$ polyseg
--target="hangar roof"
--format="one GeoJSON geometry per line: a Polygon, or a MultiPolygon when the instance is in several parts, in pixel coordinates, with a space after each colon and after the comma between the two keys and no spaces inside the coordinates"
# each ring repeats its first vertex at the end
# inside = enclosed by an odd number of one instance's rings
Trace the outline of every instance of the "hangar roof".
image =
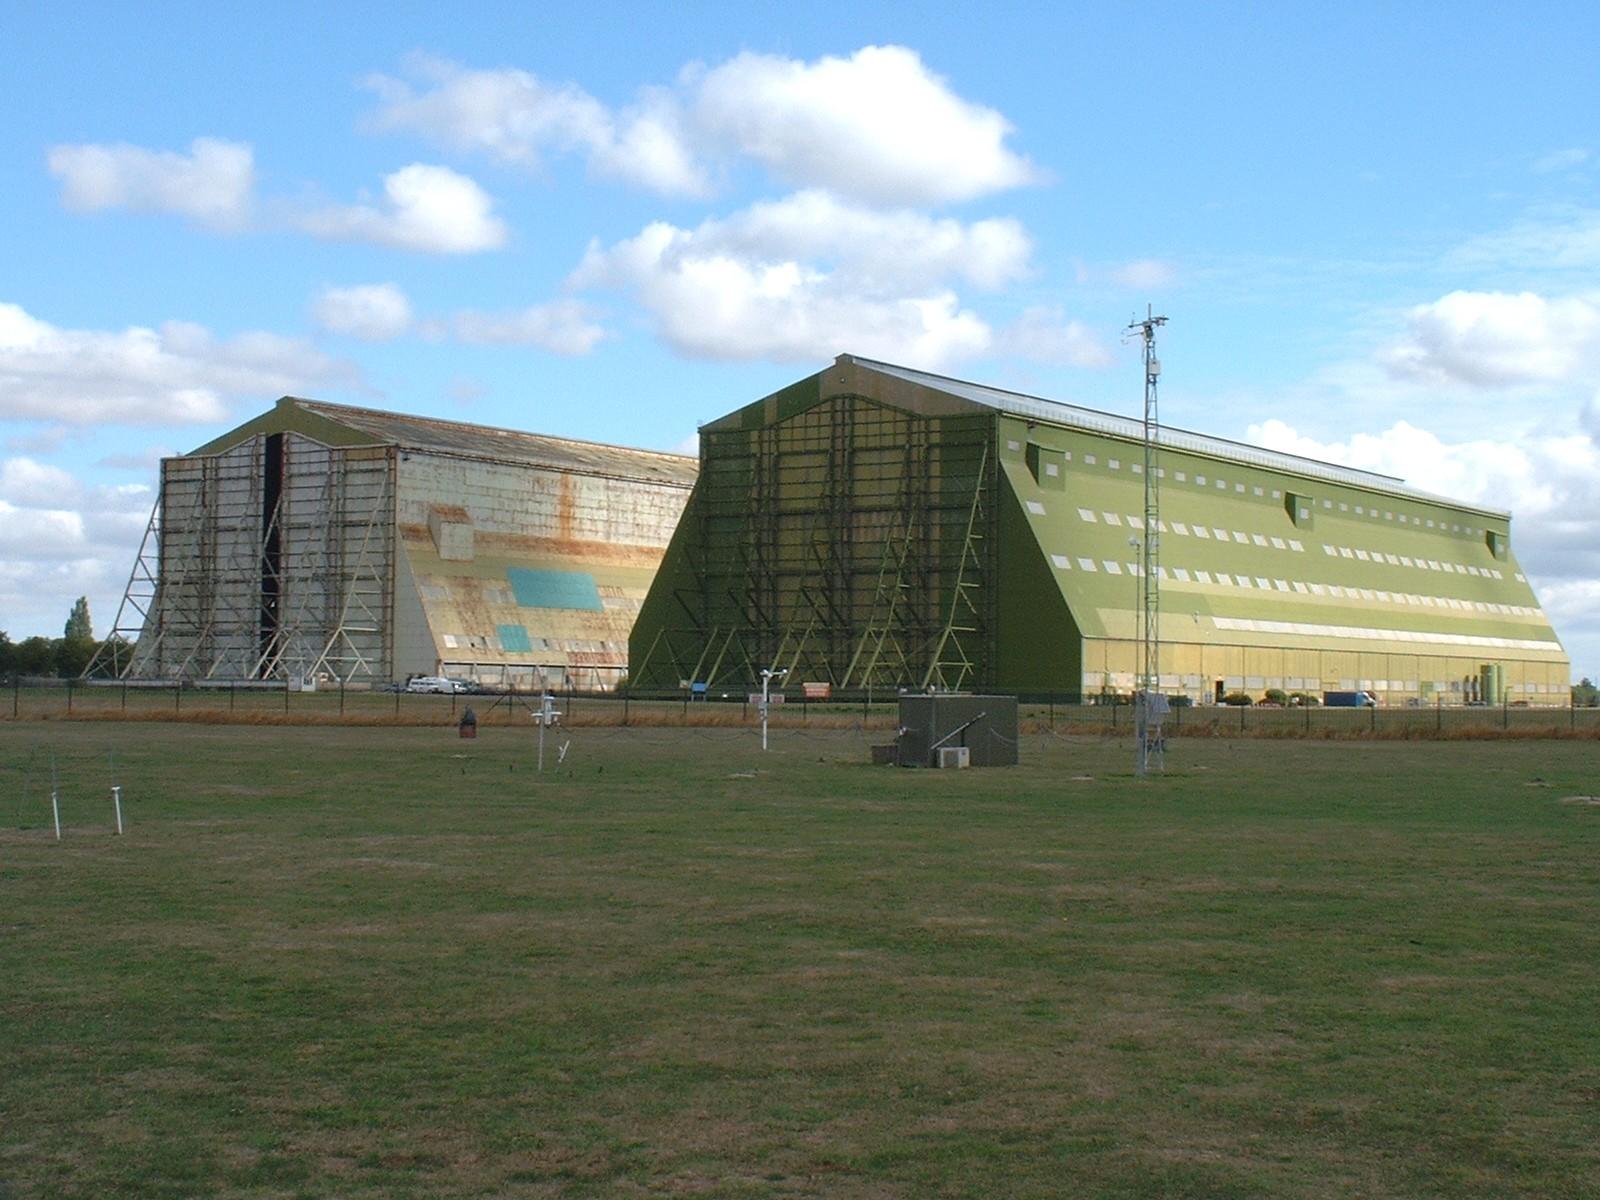
{"type": "Polygon", "coordinates": [[[695,458],[662,452],[636,449],[285,396],[267,413],[192,451],[197,456],[217,453],[255,434],[294,430],[331,445],[395,445],[407,449],[522,464],[546,469],[691,487],[699,466],[695,458]]]}

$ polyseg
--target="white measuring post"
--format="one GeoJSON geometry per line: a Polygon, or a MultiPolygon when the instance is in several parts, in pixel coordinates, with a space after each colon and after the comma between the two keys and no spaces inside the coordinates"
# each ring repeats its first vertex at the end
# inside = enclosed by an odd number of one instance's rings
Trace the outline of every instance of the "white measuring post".
{"type": "Polygon", "coordinates": [[[762,682],[762,690],[760,706],[763,751],[768,750],[768,715],[770,703],[770,683],[773,678],[781,678],[787,674],[787,669],[779,670],[773,670],[769,668],[764,668],[760,671],[762,682]]]}
{"type": "Polygon", "coordinates": [[[541,695],[540,709],[538,714],[539,730],[538,771],[542,773],[544,757],[545,730],[550,721],[552,710],[552,698],[548,692],[544,691],[541,695]]]}
{"type": "Polygon", "coordinates": [[[111,789],[114,806],[115,820],[115,831],[118,836],[123,835],[123,823],[121,805],[121,785],[113,785],[111,789]]]}
{"type": "Polygon", "coordinates": [[[59,843],[61,839],[61,833],[58,797],[58,781],[55,756],[51,755],[51,772],[52,776],[51,799],[55,838],[59,843]]]}

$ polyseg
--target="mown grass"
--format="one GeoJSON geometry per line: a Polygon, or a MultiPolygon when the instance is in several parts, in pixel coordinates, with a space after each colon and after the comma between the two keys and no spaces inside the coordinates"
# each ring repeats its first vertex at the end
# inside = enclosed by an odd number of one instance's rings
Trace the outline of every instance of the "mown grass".
{"type": "Polygon", "coordinates": [[[490,728],[470,743],[437,729],[236,727],[18,721],[0,728],[0,1196],[842,1196],[1593,1196],[1600,1185],[1600,922],[1600,787],[1592,742],[1346,743],[1196,740],[1173,747],[1164,778],[1133,779],[1126,742],[1029,736],[1016,770],[923,773],[865,766],[867,733],[786,730],[765,756],[748,730],[576,729],[550,737],[542,776],[531,731],[490,728]],[[53,754],[66,832],[54,843],[47,804],[53,754]],[[125,786],[128,835],[110,836],[112,780],[125,786]]]}

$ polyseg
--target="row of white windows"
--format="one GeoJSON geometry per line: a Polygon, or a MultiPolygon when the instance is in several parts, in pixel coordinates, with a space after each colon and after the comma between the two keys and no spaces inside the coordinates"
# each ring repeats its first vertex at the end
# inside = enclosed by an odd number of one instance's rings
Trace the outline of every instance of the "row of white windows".
{"type": "MultiPolygon", "coordinates": [[[[1319,677],[1264,677],[1226,676],[1223,680],[1225,690],[1257,692],[1270,689],[1290,691],[1321,691],[1324,681],[1319,677]]],[[[1365,679],[1343,678],[1338,681],[1338,690],[1419,692],[1418,680],[1365,679]]],[[[1132,672],[1090,672],[1083,673],[1084,686],[1091,691],[1104,686],[1133,687],[1135,678],[1132,672]]],[[[1192,674],[1161,674],[1159,687],[1167,688],[1192,688],[1206,686],[1214,677],[1192,674]]],[[[1508,690],[1534,694],[1564,694],[1569,690],[1561,685],[1541,682],[1508,683],[1508,690]]],[[[1464,691],[1462,679],[1429,681],[1434,692],[1459,694],[1464,691]]]]}
{"type": "MultiPolygon", "coordinates": [[[[1411,558],[1383,552],[1323,544],[1324,553],[1363,561],[1470,575],[1475,577],[1503,579],[1503,573],[1497,569],[1476,567],[1472,565],[1411,558]]],[[[1183,522],[1158,520],[1157,531],[1221,541],[1266,548],[1302,552],[1305,546],[1297,539],[1187,524],[1183,522]]],[[[1126,526],[1141,531],[1145,529],[1145,520],[1135,515],[1104,511],[1099,512],[1083,507],[1077,507],[1078,517],[1087,523],[1103,523],[1116,527],[1126,526]]],[[[1045,515],[1046,510],[1040,501],[1027,501],[1027,508],[1036,515],[1045,515]]],[[[1519,573],[1518,582],[1525,581],[1519,573]]]]}
{"type": "MultiPolygon", "coordinates": [[[[1324,544],[1323,549],[1328,556],[1350,558],[1365,562],[1387,563],[1391,565],[1449,573],[1464,574],[1484,578],[1504,579],[1503,573],[1496,569],[1443,561],[1417,559],[1385,552],[1324,544]]],[[[1523,578],[1519,573],[1518,580],[1523,582],[1523,578]]]]}
{"type": "Polygon", "coordinates": [[[1558,649],[1558,645],[1552,641],[1437,632],[1433,630],[1402,630],[1332,625],[1320,623],[1213,617],[1216,627],[1223,630],[1245,632],[1426,643],[1431,644],[1471,646],[1477,648],[1508,649],[1547,651],[1558,649]]]}
{"type": "MultiPolygon", "coordinates": [[[[1323,499],[1323,509],[1376,519],[1383,519],[1437,530],[1470,535],[1481,531],[1472,526],[1431,519],[1416,514],[1398,513],[1364,505],[1323,499]]],[[[1228,480],[1221,478],[1208,479],[1207,475],[1195,474],[1192,478],[1196,487],[1205,487],[1211,482],[1217,490],[1227,491],[1231,485],[1228,480]]],[[[1265,498],[1267,490],[1260,486],[1247,487],[1244,483],[1232,482],[1231,487],[1235,494],[1252,494],[1256,497],[1265,498]]],[[[1086,453],[1082,455],[1082,464],[1090,466],[1099,465],[1096,454],[1086,453]]],[[[1108,470],[1120,470],[1123,464],[1119,458],[1107,458],[1105,464],[1108,470]]],[[[1174,470],[1171,477],[1177,482],[1188,482],[1190,477],[1187,471],[1174,470]]],[[[1142,463],[1132,462],[1129,467],[1133,474],[1143,474],[1142,463]]],[[[1156,478],[1161,479],[1168,477],[1165,468],[1156,467],[1156,478]]],[[[1270,495],[1275,501],[1282,498],[1281,489],[1272,489],[1270,495]]],[[[1011,440],[1007,446],[1013,451],[1020,450],[1020,443],[1011,440]]],[[[1073,452],[1063,451],[1064,461],[1073,461],[1073,452]]],[[[1047,464],[1047,474],[1056,474],[1047,464]]]]}
{"type": "MultiPolygon", "coordinates": [[[[1157,579],[1171,579],[1177,582],[1303,594],[1343,599],[1355,599],[1420,607],[1432,607],[1503,615],[1536,616],[1539,610],[1532,607],[1344,586],[1239,575],[1178,567],[1157,566],[1157,579]]],[[[1143,569],[1141,563],[1080,557],[1076,559],[1078,567],[1087,572],[1103,571],[1113,575],[1142,575],[1143,569]]],[[[1051,554],[1051,562],[1057,569],[1072,570],[1073,560],[1066,555],[1051,554]]]]}

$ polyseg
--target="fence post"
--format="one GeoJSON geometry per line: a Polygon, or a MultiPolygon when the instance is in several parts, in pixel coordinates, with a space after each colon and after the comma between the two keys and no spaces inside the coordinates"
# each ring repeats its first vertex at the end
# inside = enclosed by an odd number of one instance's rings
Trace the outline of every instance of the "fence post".
{"type": "Polygon", "coordinates": [[[625,687],[623,693],[624,708],[623,717],[623,726],[626,727],[629,723],[629,709],[631,689],[625,687]]]}
{"type": "Polygon", "coordinates": [[[125,679],[121,686],[121,708],[125,713],[127,706],[127,684],[125,679]]]}
{"type": "Polygon", "coordinates": [[[1309,735],[1310,731],[1310,705],[1304,705],[1303,708],[1305,734],[1309,735]]]}
{"type": "Polygon", "coordinates": [[[397,719],[400,712],[400,706],[402,691],[398,687],[394,694],[394,714],[397,719]]]}
{"type": "Polygon", "coordinates": [[[1509,690],[1507,690],[1503,699],[1503,717],[1502,726],[1503,730],[1508,729],[1509,719],[1509,690]]]}
{"type": "Polygon", "coordinates": [[[181,680],[175,680],[174,687],[175,712],[181,712],[181,680]]]}
{"type": "Polygon", "coordinates": [[[1369,709],[1370,717],[1369,727],[1371,732],[1375,734],[1376,730],[1376,723],[1377,707],[1374,703],[1369,709]]]}
{"type": "Polygon", "coordinates": [[[66,683],[67,701],[67,714],[71,715],[73,708],[73,681],[69,678],[66,683]]]}
{"type": "Polygon", "coordinates": [[[1244,705],[1239,705],[1240,721],[1240,730],[1241,734],[1245,732],[1246,726],[1246,710],[1248,706],[1244,705]]]}
{"type": "Polygon", "coordinates": [[[19,711],[20,683],[20,675],[13,675],[13,719],[17,719],[19,711]]]}
{"type": "Polygon", "coordinates": [[[229,694],[229,710],[231,714],[234,711],[236,698],[236,682],[230,681],[229,694]]]}
{"type": "Polygon", "coordinates": [[[343,717],[345,710],[345,679],[341,676],[339,690],[339,714],[343,717]]]}

